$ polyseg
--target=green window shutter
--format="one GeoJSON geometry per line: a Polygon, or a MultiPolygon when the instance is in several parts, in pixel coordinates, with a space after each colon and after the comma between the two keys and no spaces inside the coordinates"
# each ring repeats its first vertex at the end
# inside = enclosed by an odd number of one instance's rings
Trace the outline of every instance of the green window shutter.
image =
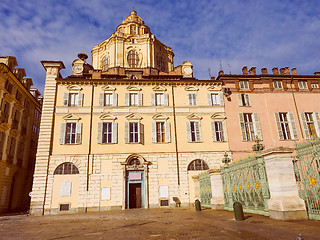
{"type": "Polygon", "coordinates": [[[152,142],[155,143],[157,142],[157,137],[156,126],[156,122],[152,122],[152,142]]]}
{"type": "Polygon", "coordinates": [[[295,140],[299,139],[297,130],[295,121],[294,116],[295,115],[291,112],[290,112],[286,115],[288,115],[289,123],[290,131],[291,135],[291,139],[295,140]]]}
{"type": "Polygon", "coordinates": [[[165,122],[165,142],[167,143],[171,142],[171,135],[170,122],[165,122]]]}
{"type": "Polygon", "coordinates": [[[112,94],[113,100],[112,106],[118,106],[118,94],[116,93],[114,93],[112,94]]]}
{"type": "Polygon", "coordinates": [[[142,93],[138,93],[138,100],[139,98],[138,103],[139,103],[138,106],[143,106],[143,94],[142,93]]]}
{"type": "Polygon", "coordinates": [[[117,122],[112,122],[112,143],[116,143],[118,142],[117,137],[118,136],[117,131],[118,127],[116,126],[118,125],[117,122]]]}
{"type": "Polygon", "coordinates": [[[220,103],[221,106],[224,106],[224,95],[221,93],[219,93],[220,103]]]}
{"type": "Polygon", "coordinates": [[[128,106],[129,106],[130,102],[129,101],[129,93],[125,93],[125,105],[128,106]]]}
{"type": "Polygon", "coordinates": [[[243,113],[239,113],[240,128],[241,130],[242,141],[248,141],[245,128],[244,115],[243,113]]]}
{"type": "Polygon", "coordinates": [[[99,106],[104,106],[104,98],[105,94],[104,93],[100,93],[99,96],[99,106]]]}
{"type": "Polygon", "coordinates": [[[103,122],[99,122],[98,125],[98,131],[97,135],[98,143],[101,144],[102,142],[103,136],[102,138],[103,132],[102,134],[103,128],[103,122]]]}
{"type": "Polygon", "coordinates": [[[187,141],[190,142],[191,142],[191,122],[186,122],[187,136],[187,141]]]}
{"type": "Polygon", "coordinates": [[[253,113],[253,117],[254,127],[255,135],[258,136],[259,140],[263,140],[261,128],[259,117],[259,114],[257,113],[253,113]]]}
{"type": "Polygon", "coordinates": [[[64,93],[64,106],[68,106],[69,104],[69,93],[64,93]]]}
{"type": "Polygon", "coordinates": [[[168,93],[164,93],[164,106],[169,106],[169,100],[168,93]]]}
{"type": "Polygon", "coordinates": [[[152,93],[151,96],[151,105],[153,106],[157,105],[155,103],[155,93],[152,93]]]}
{"type": "Polygon", "coordinates": [[[82,123],[78,122],[76,124],[76,144],[81,144],[81,139],[82,127],[82,123]]]}
{"type": "Polygon", "coordinates": [[[208,106],[213,106],[211,98],[211,93],[209,93],[207,94],[208,106]]]}
{"type": "Polygon", "coordinates": [[[84,97],[83,93],[79,93],[78,107],[79,106],[83,106],[83,95],[84,97]]]}
{"type": "Polygon", "coordinates": [[[311,115],[313,115],[313,118],[316,131],[318,137],[320,137],[320,120],[319,113],[317,112],[315,112],[311,115]]]}
{"type": "Polygon", "coordinates": [[[310,135],[307,124],[305,114],[306,113],[302,112],[300,114],[302,122],[303,127],[304,129],[305,137],[306,139],[310,139],[310,135]]]}
{"type": "Polygon", "coordinates": [[[215,125],[214,121],[211,121],[211,126],[212,134],[212,138],[213,142],[216,142],[217,141],[216,136],[215,125]]]}
{"type": "Polygon", "coordinates": [[[60,138],[60,144],[65,144],[65,140],[66,128],[66,123],[61,123],[60,138]]]}
{"type": "Polygon", "coordinates": [[[129,122],[125,122],[125,143],[129,143],[129,122]]]}
{"type": "Polygon", "coordinates": [[[279,140],[284,140],[284,137],[281,126],[279,114],[280,113],[276,112],[274,114],[276,122],[276,124],[278,132],[279,140]]]}

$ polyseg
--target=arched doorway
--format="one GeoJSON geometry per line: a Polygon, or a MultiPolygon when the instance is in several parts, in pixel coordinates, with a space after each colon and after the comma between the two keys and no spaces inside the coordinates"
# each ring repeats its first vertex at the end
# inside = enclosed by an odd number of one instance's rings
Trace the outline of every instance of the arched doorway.
{"type": "Polygon", "coordinates": [[[148,208],[149,203],[148,200],[148,167],[151,163],[147,161],[139,155],[133,154],[127,158],[126,162],[122,163],[124,165],[125,177],[125,208],[129,209],[134,208],[148,208]]]}

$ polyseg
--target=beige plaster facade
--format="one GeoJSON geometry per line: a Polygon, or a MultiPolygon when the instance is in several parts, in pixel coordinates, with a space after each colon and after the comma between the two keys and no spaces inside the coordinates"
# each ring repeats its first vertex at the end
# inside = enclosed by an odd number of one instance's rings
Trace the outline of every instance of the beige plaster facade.
{"type": "Polygon", "coordinates": [[[7,57],[0,57],[0,213],[4,213],[12,211],[28,210],[30,198],[28,193],[31,191],[33,174],[40,122],[41,114],[41,100],[39,91],[36,89],[31,89],[32,84],[32,79],[26,77],[25,69],[17,68],[17,62],[15,57],[9,56],[7,57]]]}
{"type": "Polygon", "coordinates": [[[96,211],[114,208],[161,207],[176,206],[176,199],[186,206],[192,204],[197,195],[192,176],[208,169],[219,169],[224,153],[229,149],[226,128],[222,82],[214,80],[198,80],[193,77],[192,63],[186,61],[178,67],[173,66],[173,51],[155,38],[136,12],[132,11],[130,15],[120,24],[110,38],[95,46],[92,51],[92,66],[86,63],[86,55],[82,54],[72,63],[73,75],[63,78],[59,72],[64,66],[63,62],[45,61],[41,62],[47,71],[43,108],[31,204],[32,214],[49,214],[84,211],[96,211]]]}

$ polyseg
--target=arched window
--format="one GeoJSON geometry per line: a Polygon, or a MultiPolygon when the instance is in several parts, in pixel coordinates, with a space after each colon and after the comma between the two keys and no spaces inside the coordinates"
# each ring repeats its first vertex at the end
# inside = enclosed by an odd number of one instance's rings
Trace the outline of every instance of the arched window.
{"type": "Polygon", "coordinates": [[[108,68],[108,57],[106,56],[104,56],[101,61],[101,67],[102,71],[106,71],[108,68]]]}
{"type": "Polygon", "coordinates": [[[74,174],[79,174],[79,170],[78,169],[74,164],[70,162],[66,162],[61,164],[55,169],[54,174],[57,175],[74,174]]]}
{"type": "Polygon", "coordinates": [[[136,158],[135,158],[131,160],[130,159],[129,165],[140,165],[140,160],[136,158]]]}
{"type": "Polygon", "coordinates": [[[195,171],[198,170],[205,170],[209,169],[208,165],[202,160],[201,159],[198,159],[194,160],[189,164],[188,169],[189,170],[195,171]]]}
{"type": "Polygon", "coordinates": [[[128,64],[130,68],[137,68],[138,66],[139,61],[139,57],[137,51],[135,50],[130,50],[127,57],[128,64]]]}

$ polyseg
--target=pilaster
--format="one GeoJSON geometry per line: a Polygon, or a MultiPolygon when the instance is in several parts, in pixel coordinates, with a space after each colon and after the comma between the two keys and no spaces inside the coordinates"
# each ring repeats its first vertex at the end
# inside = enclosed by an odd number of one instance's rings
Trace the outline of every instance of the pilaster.
{"type": "Polygon", "coordinates": [[[222,180],[221,173],[220,169],[214,169],[209,171],[211,183],[212,194],[211,205],[212,203],[212,208],[216,210],[223,210],[224,208],[224,197],[222,180]]]}

